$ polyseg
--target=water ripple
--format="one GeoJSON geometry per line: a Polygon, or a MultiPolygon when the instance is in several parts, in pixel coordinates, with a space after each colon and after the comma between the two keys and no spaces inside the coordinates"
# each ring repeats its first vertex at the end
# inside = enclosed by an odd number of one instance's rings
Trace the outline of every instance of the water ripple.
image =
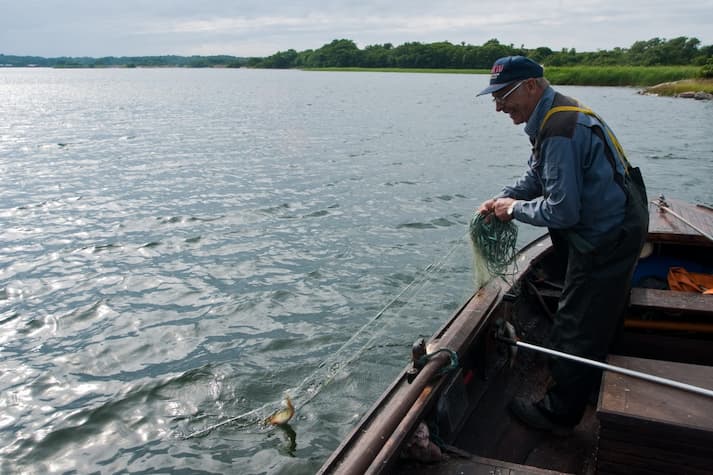
{"type": "MultiPolygon", "coordinates": [[[[409,347],[416,337],[430,335],[471,292],[470,255],[464,236],[472,209],[521,173],[530,150],[524,136],[503,117],[493,117],[488,101],[462,104],[480,78],[461,75],[371,75],[239,70],[13,70],[3,71],[0,165],[4,180],[0,192],[0,342],[0,473],[231,473],[312,473],[408,360],[409,347]],[[288,392],[298,406],[293,435],[258,424],[288,392]],[[252,416],[190,440],[183,437],[242,414],[252,416]]],[[[684,124],[709,124],[710,110],[695,101],[661,102],[620,88],[607,89],[607,101],[596,88],[577,88],[573,93],[607,117],[635,163],[642,166],[652,195],[662,192],[685,199],[713,202],[710,189],[712,136],[709,126],[674,128],[667,119],[674,115],[684,124]],[[646,124],[630,114],[638,110],[646,124]]]]}

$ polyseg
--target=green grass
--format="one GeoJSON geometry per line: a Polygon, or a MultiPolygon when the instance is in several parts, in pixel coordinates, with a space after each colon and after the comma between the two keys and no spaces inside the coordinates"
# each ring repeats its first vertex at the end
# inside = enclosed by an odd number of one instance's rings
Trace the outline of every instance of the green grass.
{"type": "MultiPolygon", "coordinates": [[[[695,66],[573,66],[571,67],[545,67],[545,75],[554,85],[628,86],[646,87],[662,83],[695,78],[700,74],[700,67],[695,66]]],[[[459,74],[489,74],[490,70],[474,69],[427,69],[405,68],[305,68],[305,70],[321,71],[374,72],[438,73],[459,74]]]]}
{"type": "Polygon", "coordinates": [[[375,68],[353,67],[332,67],[328,68],[299,68],[306,71],[323,71],[346,72],[387,72],[410,73],[434,73],[457,74],[489,74],[491,70],[479,69],[448,69],[426,68],[375,68]]]}
{"type": "Polygon", "coordinates": [[[645,89],[645,93],[656,94],[666,96],[674,96],[681,93],[688,92],[697,92],[702,91],[713,95],[713,79],[687,79],[678,81],[662,83],[645,89]]]}
{"type": "Polygon", "coordinates": [[[694,66],[653,66],[649,67],[639,66],[576,66],[574,67],[545,67],[545,75],[553,84],[568,85],[620,86],[650,86],[661,83],[694,78],[700,73],[700,67],[694,66]]]}

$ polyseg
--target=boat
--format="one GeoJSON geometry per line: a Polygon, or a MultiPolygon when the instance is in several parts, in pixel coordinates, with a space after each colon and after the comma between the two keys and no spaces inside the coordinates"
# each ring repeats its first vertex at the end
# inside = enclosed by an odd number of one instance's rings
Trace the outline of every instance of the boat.
{"type": "Polygon", "coordinates": [[[519,341],[545,348],[561,285],[553,276],[553,247],[547,234],[537,238],[519,250],[508,278],[494,278],[475,292],[427,342],[415,342],[411,356],[404,352],[406,366],[322,465],[319,474],[428,474],[679,473],[694,474],[713,473],[713,398],[705,392],[713,394],[713,295],[672,290],[667,285],[667,271],[674,267],[701,274],[713,274],[713,209],[706,205],[662,198],[649,204],[650,223],[646,244],[637,265],[623,327],[605,362],[598,393],[593,393],[585,415],[569,436],[563,437],[525,427],[508,413],[507,404],[515,396],[541,397],[547,385],[547,355],[541,351],[518,347],[513,358],[513,345],[501,342],[503,321],[513,324],[519,341]]]}

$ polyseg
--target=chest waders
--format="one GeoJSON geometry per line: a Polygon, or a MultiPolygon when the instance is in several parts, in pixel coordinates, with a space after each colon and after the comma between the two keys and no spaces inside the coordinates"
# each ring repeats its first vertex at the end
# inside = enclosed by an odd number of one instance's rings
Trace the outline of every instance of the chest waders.
{"type": "MultiPolygon", "coordinates": [[[[648,209],[645,186],[639,169],[631,167],[619,142],[606,124],[592,110],[571,104],[571,99],[557,93],[554,107],[545,115],[536,141],[534,153],[539,154],[540,141],[547,136],[545,126],[550,118],[557,113],[582,113],[595,117],[601,125],[592,126],[591,131],[603,142],[606,157],[612,166],[614,179],[626,195],[625,215],[620,227],[611,231],[603,243],[593,245],[572,230],[550,230],[554,249],[566,259],[564,287],[551,333],[551,346],[560,351],[591,359],[604,360],[615,335],[620,329],[628,300],[631,278],[648,229],[648,209]],[[618,173],[615,159],[622,164],[625,174],[618,173]]],[[[589,395],[599,381],[601,371],[592,367],[584,367],[578,363],[552,357],[550,366],[553,384],[538,405],[543,412],[558,424],[576,425],[584,412],[589,395]]],[[[576,115],[556,122],[573,131],[576,126],[576,115]]]]}

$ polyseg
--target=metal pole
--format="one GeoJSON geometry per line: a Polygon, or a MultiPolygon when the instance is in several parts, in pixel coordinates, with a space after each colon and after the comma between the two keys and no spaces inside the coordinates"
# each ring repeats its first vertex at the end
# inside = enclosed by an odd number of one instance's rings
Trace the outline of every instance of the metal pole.
{"type": "Polygon", "coordinates": [[[667,206],[655,201],[650,202],[666,212],[671,214],[695,230],[708,239],[713,242],[713,236],[691,223],[686,219],[681,216],[672,210],[667,206]]]}
{"type": "Polygon", "coordinates": [[[625,368],[619,367],[574,355],[520,341],[504,340],[517,346],[578,362],[603,369],[660,384],[680,389],[702,395],[713,398],[713,390],[708,389],[653,375],[625,368]]]}

